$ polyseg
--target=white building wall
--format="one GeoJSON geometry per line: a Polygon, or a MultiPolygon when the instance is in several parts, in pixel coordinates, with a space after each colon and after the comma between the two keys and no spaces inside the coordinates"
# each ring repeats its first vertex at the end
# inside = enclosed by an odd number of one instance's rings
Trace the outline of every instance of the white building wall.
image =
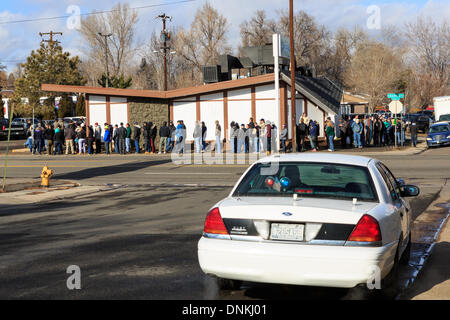
{"type": "Polygon", "coordinates": [[[221,100],[217,101],[202,101],[200,107],[200,113],[201,111],[200,117],[201,121],[205,122],[207,129],[206,141],[211,141],[215,140],[215,121],[218,120],[222,128],[222,137],[223,139],[224,122],[223,101],[221,100]]]}
{"type": "Polygon", "coordinates": [[[119,103],[111,103],[110,106],[110,115],[111,123],[112,125],[116,125],[116,124],[120,126],[120,123],[123,123],[125,125],[128,121],[128,119],[127,104],[119,103]]]}
{"type": "Polygon", "coordinates": [[[238,123],[239,125],[248,123],[251,116],[252,116],[251,109],[251,100],[247,100],[249,101],[229,101],[228,104],[228,122],[227,127],[229,127],[230,123],[233,121],[238,123]]]}
{"type": "Polygon", "coordinates": [[[90,95],[88,96],[89,108],[89,124],[92,125],[96,123],[96,122],[100,124],[102,126],[107,122],[106,105],[106,96],[94,96],[90,95]]]}
{"type": "Polygon", "coordinates": [[[191,101],[192,102],[182,101],[173,101],[173,115],[174,125],[176,126],[178,120],[183,120],[186,127],[186,141],[193,141],[193,131],[195,126],[196,116],[196,102],[192,100],[196,98],[191,98],[191,101]]]}

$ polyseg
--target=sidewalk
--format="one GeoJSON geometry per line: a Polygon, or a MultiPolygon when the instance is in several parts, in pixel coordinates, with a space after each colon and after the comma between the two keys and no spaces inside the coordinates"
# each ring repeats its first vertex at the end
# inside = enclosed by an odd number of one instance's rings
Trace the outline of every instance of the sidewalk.
{"type": "Polygon", "coordinates": [[[108,189],[110,189],[104,186],[84,186],[74,182],[53,180],[50,183],[50,187],[44,188],[39,187],[40,185],[40,179],[8,179],[13,180],[13,184],[7,186],[6,191],[9,187],[9,191],[4,193],[0,193],[0,204],[14,205],[17,204],[30,204],[64,199],[97,192],[108,189]]]}
{"type": "Polygon", "coordinates": [[[445,218],[445,210],[447,219],[442,228],[440,234],[437,238],[431,253],[431,255],[423,269],[420,273],[410,292],[404,298],[408,300],[450,300],[450,223],[448,218],[450,214],[450,185],[447,185],[442,191],[440,197],[426,210],[441,211],[445,218]],[[446,200],[448,202],[443,205],[446,200]]]}

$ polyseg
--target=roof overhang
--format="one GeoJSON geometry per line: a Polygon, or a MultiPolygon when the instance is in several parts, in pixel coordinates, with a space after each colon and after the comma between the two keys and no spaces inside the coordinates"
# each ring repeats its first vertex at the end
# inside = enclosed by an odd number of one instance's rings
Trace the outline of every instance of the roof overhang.
{"type": "Polygon", "coordinates": [[[94,95],[119,96],[124,97],[138,97],[162,99],[173,99],[186,97],[209,93],[246,87],[274,82],[275,78],[274,73],[265,75],[216,83],[199,86],[166,91],[139,90],[131,89],[121,89],[97,87],[62,85],[42,84],[41,89],[43,91],[52,92],[75,93],[82,93],[94,95]]]}

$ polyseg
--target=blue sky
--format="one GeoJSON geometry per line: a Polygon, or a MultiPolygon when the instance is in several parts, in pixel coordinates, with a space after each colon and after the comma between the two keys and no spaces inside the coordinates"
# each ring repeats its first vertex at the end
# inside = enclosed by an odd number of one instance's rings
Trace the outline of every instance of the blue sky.
{"type": "MultiPolygon", "coordinates": [[[[82,41],[77,31],[68,29],[66,23],[68,19],[47,20],[22,23],[6,23],[11,21],[69,15],[65,12],[69,6],[74,5],[79,7],[82,14],[97,11],[108,10],[119,1],[97,0],[0,0],[0,62],[7,66],[8,71],[12,71],[16,63],[24,60],[32,50],[38,47],[40,40],[39,32],[60,31],[64,33],[60,39],[65,50],[75,55],[81,55],[82,41]]],[[[419,15],[430,16],[438,20],[450,19],[450,0],[396,0],[392,1],[348,0],[294,0],[294,5],[296,10],[302,9],[315,17],[319,23],[324,24],[332,31],[342,26],[350,28],[357,25],[366,30],[368,17],[367,8],[372,5],[376,5],[380,10],[381,25],[395,25],[401,30],[406,22],[413,20],[419,15]]],[[[121,3],[128,2],[132,8],[149,5],[162,5],[158,7],[139,10],[139,21],[136,33],[136,41],[143,44],[154,29],[159,31],[161,27],[160,21],[153,19],[158,15],[164,12],[174,17],[172,25],[188,27],[192,21],[197,9],[204,4],[205,0],[197,0],[193,2],[174,5],[167,5],[178,0],[128,0],[121,3]]],[[[228,37],[232,45],[236,47],[239,41],[239,24],[253,15],[255,9],[265,9],[269,17],[276,18],[278,10],[288,9],[288,0],[209,0],[228,20],[230,27],[228,37]]],[[[377,30],[367,30],[376,35],[377,30]]]]}

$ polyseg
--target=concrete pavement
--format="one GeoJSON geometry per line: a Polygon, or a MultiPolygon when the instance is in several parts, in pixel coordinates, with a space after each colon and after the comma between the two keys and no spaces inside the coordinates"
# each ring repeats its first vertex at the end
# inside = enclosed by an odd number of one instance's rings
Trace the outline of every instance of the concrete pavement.
{"type": "Polygon", "coordinates": [[[450,180],[444,187],[438,199],[431,204],[425,213],[437,215],[442,214],[442,220],[440,233],[436,233],[434,237],[428,240],[431,242],[429,255],[425,265],[419,274],[416,282],[409,293],[402,298],[412,300],[450,300],[450,223],[448,222],[450,213],[450,180]]]}

